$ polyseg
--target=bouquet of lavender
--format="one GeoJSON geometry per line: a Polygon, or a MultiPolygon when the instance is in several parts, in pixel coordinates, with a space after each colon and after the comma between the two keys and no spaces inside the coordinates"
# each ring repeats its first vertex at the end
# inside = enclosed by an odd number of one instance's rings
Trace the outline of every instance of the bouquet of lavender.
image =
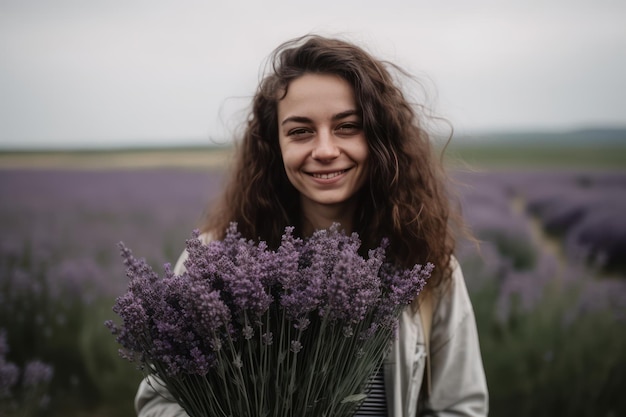
{"type": "Polygon", "coordinates": [[[107,325],[123,347],[120,351],[125,358],[139,363],[146,372],[156,375],[190,416],[347,416],[353,414],[362,400],[370,378],[382,363],[394,337],[399,314],[421,291],[432,270],[432,263],[402,270],[384,262],[386,243],[369,252],[367,259],[359,255],[360,240],[356,234],[347,235],[334,226],[305,239],[293,237],[293,228],[287,228],[278,249],[270,250],[264,242],[256,243],[242,238],[233,223],[223,240],[202,244],[197,232],[187,242],[186,272],[176,276],[166,264],[164,277],[160,277],[142,260],[135,259],[127,248],[120,244],[130,283],[127,293],[118,298],[113,309],[124,322],[119,326],[108,320],[107,325]]]}

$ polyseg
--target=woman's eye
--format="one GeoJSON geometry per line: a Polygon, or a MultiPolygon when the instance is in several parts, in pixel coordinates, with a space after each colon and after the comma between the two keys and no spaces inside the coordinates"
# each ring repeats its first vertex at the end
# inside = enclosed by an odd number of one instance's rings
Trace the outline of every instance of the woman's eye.
{"type": "Polygon", "coordinates": [[[287,135],[291,137],[296,137],[296,138],[305,136],[311,133],[309,129],[301,128],[296,128],[289,131],[288,131],[287,135]]]}
{"type": "Polygon", "coordinates": [[[358,124],[354,123],[346,123],[339,126],[338,125],[337,131],[341,134],[355,134],[360,132],[361,128],[362,127],[358,124]]]}

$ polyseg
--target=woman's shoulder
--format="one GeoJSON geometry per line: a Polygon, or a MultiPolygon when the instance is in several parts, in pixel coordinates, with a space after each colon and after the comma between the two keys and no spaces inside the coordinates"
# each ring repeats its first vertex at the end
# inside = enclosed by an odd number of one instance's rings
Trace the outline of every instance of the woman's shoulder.
{"type": "Polygon", "coordinates": [[[450,274],[447,280],[434,291],[436,293],[436,297],[441,302],[456,302],[459,297],[464,298],[467,294],[467,289],[463,270],[460,261],[453,255],[451,255],[449,264],[450,268],[450,274]]]}
{"type": "Polygon", "coordinates": [[[434,306],[433,326],[445,323],[448,328],[453,329],[469,317],[473,316],[473,309],[467,288],[462,268],[460,263],[456,257],[452,256],[450,261],[451,275],[449,281],[436,291],[434,306]]]}
{"type": "Polygon", "coordinates": [[[461,282],[464,287],[465,284],[464,277],[462,269],[460,263],[455,255],[451,255],[450,260],[451,280],[450,284],[454,286],[457,282],[461,282]]]}

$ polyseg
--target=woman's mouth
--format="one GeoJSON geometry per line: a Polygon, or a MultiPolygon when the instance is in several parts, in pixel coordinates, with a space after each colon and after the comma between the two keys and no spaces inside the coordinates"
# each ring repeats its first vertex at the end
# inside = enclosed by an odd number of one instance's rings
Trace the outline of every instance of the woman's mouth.
{"type": "Polygon", "coordinates": [[[311,173],[310,175],[314,177],[314,178],[323,179],[331,179],[343,174],[344,173],[348,171],[348,168],[344,170],[326,173],[311,173]]]}

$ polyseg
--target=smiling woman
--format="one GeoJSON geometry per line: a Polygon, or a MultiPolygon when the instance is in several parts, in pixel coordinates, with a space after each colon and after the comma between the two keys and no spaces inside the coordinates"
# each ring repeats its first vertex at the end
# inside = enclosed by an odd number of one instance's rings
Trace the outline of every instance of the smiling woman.
{"type": "MultiPolygon", "coordinates": [[[[459,218],[450,205],[446,179],[440,160],[433,152],[429,133],[422,126],[422,115],[408,102],[392,74],[399,68],[379,60],[351,42],[312,35],[290,41],[279,47],[272,56],[271,69],[261,82],[253,99],[251,111],[237,150],[231,179],[217,204],[210,211],[203,229],[205,238],[224,239],[231,222],[236,222],[239,233],[247,240],[266,242],[271,249],[279,248],[286,227],[299,238],[310,239],[316,231],[336,224],[348,234],[357,233],[360,239],[359,255],[368,256],[384,241],[388,243],[387,258],[394,267],[411,268],[418,264],[432,263],[435,268],[424,290],[402,309],[395,339],[390,343],[384,364],[376,363],[370,386],[355,395],[364,400],[356,415],[397,417],[430,415],[483,416],[488,413],[487,390],[474,315],[460,267],[454,256],[455,244],[453,225],[459,218]]],[[[185,415],[183,410],[144,382],[137,395],[136,404],[140,417],[185,415]]],[[[277,415],[291,411],[288,404],[281,410],[255,410],[254,415],[277,415]]],[[[363,279],[360,271],[350,270],[344,273],[351,278],[363,279]]],[[[185,266],[183,253],[176,272],[183,273],[185,266]]]]}

